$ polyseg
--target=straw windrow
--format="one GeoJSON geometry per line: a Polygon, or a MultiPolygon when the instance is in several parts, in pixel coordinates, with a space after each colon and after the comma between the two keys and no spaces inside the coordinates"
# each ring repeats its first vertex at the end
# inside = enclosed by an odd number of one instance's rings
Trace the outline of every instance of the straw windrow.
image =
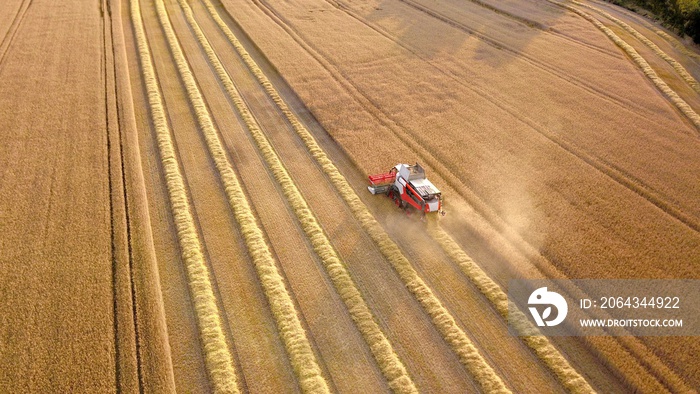
{"type": "Polygon", "coordinates": [[[240,228],[243,238],[256,269],[277,324],[279,332],[302,391],[306,393],[328,393],[329,389],[321,371],[298,315],[297,311],[264,237],[241,186],[236,174],[227,157],[209,112],[171,24],[162,0],[156,0],[155,7],[183,83],[211,155],[224,186],[225,192],[240,228]]]}
{"type": "Polygon", "coordinates": [[[663,38],[668,42],[675,48],[681,51],[682,53],[690,58],[692,58],[696,61],[700,60],[700,56],[696,53],[692,52],[686,48],[687,47],[676,38],[670,35],[662,30],[658,29],[654,32],[663,38]]]}
{"type": "MultiPolygon", "coordinates": [[[[525,315],[517,309],[509,314],[508,298],[506,294],[460,247],[444,230],[437,225],[433,225],[431,231],[436,240],[452,260],[456,262],[462,271],[492,304],[502,317],[515,326],[517,332],[532,332],[536,331],[525,315]]],[[[557,377],[564,387],[571,393],[591,393],[595,392],[585,379],[576,371],[545,336],[526,336],[521,338],[557,377]]]]}
{"type": "Polygon", "coordinates": [[[315,252],[320,258],[337,292],[345,304],[352,318],[370,349],[390,387],[395,393],[414,393],[418,392],[403,364],[394,351],[392,346],[376,322],[370,310],[343,263],[289,174],[247,106],[195,19],[191,9],[185,0],[178,0],[187,21],[217,74],[226,91],[247,127],[273,175],[280,185],[285,196],[290,204],[315,252]]]}
{"type": "Polygon", "coordinates": [[[213,390],[217,393],[239,393],[231,355],[226,344],[218,309],[200,243],[191,212],[184,181],[180,171],[172,140],[170,128],[167,122],[164,106],[143,25],[143,21],[138,0],[131,0],[131,12],[141,65],[141,69],[146,87],[152,120],[155,131],[174,222],[176,227],[182,258],[185,264],[188,280],[201,340],[204,350],[207,371],[213,390]]]}
{"type": "Polygon", "coordinates": [[[575,13],[590,22],[600,30],[628,55],[633,61],[650,80],[690,121],[700,131],[700,116],[672,89],[660,78],[645,59],[631,46],[624,41],[611,30],[589,14],[577,9],[577,8],[552,0],[547,0],[548,2],[567,9],[575,13]]]}
{"type": "Polygon", "coordinates": [[[657,55],[670,64],[673,68],[684,81],[697,92],[700,92],[700,85],[696,79],[677,61],[670,56],[649,39],[625,22],[615,17],[607,12],[575,0],[571,0],[575,4],[590,9],[602,15],[616,23],[629,33],[647,46],[657,55]]]}
{"type": "Polygon", "coordinates": [[[251,71],[256,76],[263,87],[287,118],[321,168],[350,208],[353,214],[378,247],[381,252],[392,265],[405,285],[419,302],[445,340],[459,357],[460,361],[485,391],[492,392],[509,392],[502,380],[486,361],[468,337],[418,274],[399,248],[389,237],[352,189],[346,180],[311,135],[291,111],[259,67],[227,26],[209,0],[202,0],[214,19],[251,71]]]}

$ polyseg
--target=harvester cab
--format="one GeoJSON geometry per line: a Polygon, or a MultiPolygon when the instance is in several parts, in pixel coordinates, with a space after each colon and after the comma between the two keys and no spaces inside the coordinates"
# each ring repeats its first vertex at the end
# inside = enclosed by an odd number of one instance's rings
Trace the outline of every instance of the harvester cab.
{"type": "Polygon", "coordinates": [[[445,212],[442,208],[442,196],[440,190],[435,187],[425,176],[425,171],[417,162],[415,165],[399,164],[390,169],[389,172],[369,176],[370,185],[367,189],[373,194],[385,194],[395,202],[398,207],[408,210],[414,209],[423,213],[438,212],[444,216],[445,212]]]}

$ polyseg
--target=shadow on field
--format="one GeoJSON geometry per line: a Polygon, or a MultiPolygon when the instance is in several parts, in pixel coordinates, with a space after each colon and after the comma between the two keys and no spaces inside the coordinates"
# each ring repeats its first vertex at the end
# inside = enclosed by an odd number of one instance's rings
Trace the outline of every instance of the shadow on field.
{"type": "MultiPolygon", "coordinates": [[[[549,30],[549,26],[563,14],[565,10],[547,3],[525,1],[510,5],[506,2],[494,4],[481,0],[381,0],[370,7],[365,5],[360,15],[367,21],[382,28],[400,45],[416,50],[431,58],[447,55],[471,54],[471,60],[485,63],[493,67],[501,67],[517,59],[533,39],[549,30]],[[519,11],[511,11],[514,6],[519,11]]],[[[345,4],[339,1],[347,8],[356,10],[356,6],[352,3],[345,4]]]]}

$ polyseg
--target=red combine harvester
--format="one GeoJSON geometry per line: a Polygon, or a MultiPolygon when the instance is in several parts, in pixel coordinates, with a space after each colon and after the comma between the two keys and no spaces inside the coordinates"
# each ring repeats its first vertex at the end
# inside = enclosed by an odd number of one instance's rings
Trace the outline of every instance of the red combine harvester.
{"type": "Polygon", "coordinates": [[[411,208],[416,209],[424,214],[430,212],[438,212],[444,216],[445,212],[442,208],[442,199],[441,192],[426,178],[424,169],[417,163],[415,165],[399,164],[394,167],[387,173],[377,174],[369,176],[370,185],[367,189],[373,194],[377,194],[384,193],[394,201],[398,207],[405,209],[408,213],[411,208]]]}

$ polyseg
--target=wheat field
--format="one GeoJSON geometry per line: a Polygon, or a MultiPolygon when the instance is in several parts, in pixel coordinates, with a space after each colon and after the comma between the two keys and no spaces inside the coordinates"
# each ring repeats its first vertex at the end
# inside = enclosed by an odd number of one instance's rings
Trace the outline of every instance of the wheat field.
{"type": "Polygon", "coordinates": [[[601,0],[148,0],[87,1],[9,0],[0,4],[0,265],[0,392],[435,393],[620,393],[697,392],[700,386],[698,337],[519,337],[509,334],[508,325],[533,326],[526,312],[509,312],[508,284],[511,279],[623,278],[700,279],[700,48],[650,19],[601,0]],[[417,161],[443,194],[446,216],[406,214],[388,198],[367,193],[367,175],[417,161]]]}

